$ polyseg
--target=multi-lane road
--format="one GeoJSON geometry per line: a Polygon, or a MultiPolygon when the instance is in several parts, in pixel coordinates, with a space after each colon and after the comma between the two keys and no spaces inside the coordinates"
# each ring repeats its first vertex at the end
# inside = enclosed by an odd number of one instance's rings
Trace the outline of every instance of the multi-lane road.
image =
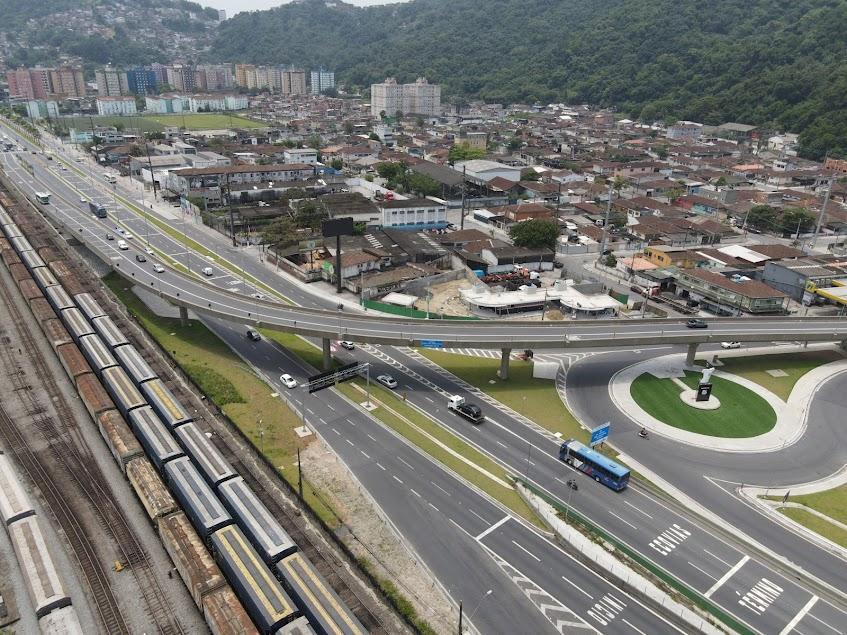
{"type": "MultiPolygon", "coordinates": [[[[504,624],[537,620],[541,614],[531,604],[522,584],[534,584],[576,616],[561,607],[554,621],[587,623],[604,632],[669,632],[672,627],[620,591],[598,583],[593,575],[573,563],[563,552],[514,519],[499,524],[506,516],[502,509],[427,460],[341,398],[314,400],[294,394],[314,427],[342,457],[445,584],[454,599],[469,601],[481,589],[497,587],[492,595],[498,598],[505,612],[488,622],[488,613],[479,612],[473,620],[486,632],[502,632],[504,624]],[[469,579],[468,568],[472,561],[474,569],[483,579],[469,579]],[[504,571],[518,583],[505,583],[504,571]]],[[[810,593],[785,570],[718,532],[709,531],[682,510],[635,487],[619,495],[587,481],[571,502],[584,514],[761,633],[781,633],[788,625],[802,633],[844,632],[847,619],[841,608],[810,593]]],[[[309,372],[299,361],[267,343],[251,344],[242,336],[247,324],[254,325],[256,312],[284,312],[293,320],[291,309],[218,290],[237,286],[248,296],[252,291],[236,277],[222,272],[208,285],[169,271],[161,276],[153,275],[149,265],[134,262],[134,251],[122,252],[104,237],[112,222],[96,221],[79,202],[79,193],[113,199],[75,174],[60,170],[32,154],[25,159],[34,165],[34,175],[23,172],[13,156],[4,156],[7,171],[29,192],[47,188],[57,197],[49,209],[69,227],[82,230],[81,239],[129,276],[154,289],[167,285],[174,292],[233,308],[239,326],[214,320],[206,320],[235,349],[273,382],[282,368],[302,379],[309,372]]],[[[507,411],[489,412],[488,422],[478,428],[469,427],[446,411],[446,393],[466,394],[466,387],[421,361],[410,350],[362,347],[351,355],[394,373],[414,404],[516,473],[522,474],[563,500],[571,493],[563,484],[570,472],[555,458],[556,440],[507,411]]],[[[724,330],[714,339],[740,339],[739,334],[770,340],[773,329],[807,331],[809,327],[798,322],[740,320],[711,327],[724,330]]],[[[332,299],[320,300],[273,275],[250,260],[244,266],[259,279],[270,280],[295,302],[324,309],[334,306],[332,299]]],[[[346,312],[333,314],[333,335],[350,339],[373,332],[374,318],[346,312]]],[[[150,238],[156,250],[184,263],[188,258],[183,245],[154,229],[150,238]]],[[[814,573],[835,588],[845,588],[843,569],[833,562],[814,573]]],[[[121,222],[138,237],[146,234],[149,225],[124,208],[116,213],[121,222]]],[[[617,332],[616,323],[582,326],[568,337],[617,332]]],[[[447,331],[428,331],[439,324],[435,320],[420,327],[423,334],[450,342],[447,331]]],[[[215,240],[189,224],[185,231],[210,245],[215,240]]],[[[666,323],[650,337],[669,331],[689,334],[681,325],[666,323]]],[[[828,330],[842,328],[838,320],[813,325],[828,330]]],[[[655,328],[642,322],[631,328],[638,333],[655,328]]],[[[520,327],[508,324],[501,338],[520,327]]],[[[297,321],[319,314],[300,312],[297,321]]],[[[806,564],[803,554],[793,560],[806,564]]],[[[487,330],[483,342],[492,342],[487,330]]]]}

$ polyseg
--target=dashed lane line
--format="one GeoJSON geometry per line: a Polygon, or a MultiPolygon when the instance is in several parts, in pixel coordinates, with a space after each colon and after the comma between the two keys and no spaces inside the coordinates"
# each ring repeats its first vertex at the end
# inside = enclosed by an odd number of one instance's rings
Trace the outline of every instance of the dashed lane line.
{"type": "Polygon", "coordinates": [[[524,547],[515,541],[511,540],[512,544],[513,544],[538,562],[541,562],[541,559],[524,547]]]}
{"type": "Polygon", "coordinates": [[[610,514],[615,517],[619,520],[633,529],[637,531],[637,527],[612,511],[609,511],[610,514]]]}
{"type": "Polygon", "coordinates": [[[623,501],[624,503],[633,509],[642,514],[648,518],[652,519],[653,517],[649,514],[640,509],[636,506],[627,501],[623,501]]]}
{"type": "Polygon", "coordinates": [[[570,585],[576,590],[583,594],[591,600],[595,599],[588,593],[586,591],[564,576],[561,576],[562,579],[570,585]]]}

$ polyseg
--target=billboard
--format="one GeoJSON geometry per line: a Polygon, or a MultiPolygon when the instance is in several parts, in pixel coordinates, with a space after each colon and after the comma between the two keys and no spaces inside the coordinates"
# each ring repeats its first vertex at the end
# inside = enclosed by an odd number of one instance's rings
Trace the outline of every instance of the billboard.
{"type": "Polygon", "coordinates": [[[322,237],[332,237],[348,235],[352,235],[354,230],[353,217],[345,217],[343,218],[339,218],[324,220],[321,225],[322,233],[322,237]]]}

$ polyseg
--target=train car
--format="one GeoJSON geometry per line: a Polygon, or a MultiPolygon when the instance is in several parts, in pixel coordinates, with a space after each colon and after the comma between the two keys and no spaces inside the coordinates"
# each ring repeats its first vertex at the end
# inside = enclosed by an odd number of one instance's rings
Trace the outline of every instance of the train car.
{"type": "Polygon", "coordinates": [[[176,498],[198,532],[205,541],[212,533],[232,523],[232,518],[218,498],[204,480],[201,474],[193,465],[188,457],[181,457],[165,463],[164,472],[168,483],[176,498]]]}
{"type": "Polygon", "coordinates": [[[91,325],[79,309],[73,307],[61,311],[61,318],[72,337],[78,343],[81,337],[94,334],[94,330],[91,325]]]}
{"type": "Polygon", "coordinates": [[[117,347],[113,351],[121,365],[136,385],[139,386],[145,382],[157,378],[158,376],[144,359],[134,346],[130,344],[117,347]]]}
{"type": "Polygon", "coordinates": [[[65,591],[52,558],[48,550],[36,516],[30,516],[8,525],[8,532],[37,617],[41,618],[56,609],[70,606],[71,600],[65,591]]]}
{"type": "Polygon", "coordinates": [[[31,516],[35,515],[35,511],[18,478],[8,455],[0,452],[0,518],[6,524],[31,516]]]}
{"type": "Polygon", "coordinates": [[[102,316],[92,320],[92,324],[105,343],[113,349],[118,346],[129,343],[129,341],[114,323],[110,317],[106,316],[102,316]]]}
{"type": "Polygon", "coordinates": [[[102,381],[107,391],[123,416],[127,417],[129,412],[135,408],[147,405],[146,401],[138,390],[123,370],[119,367],[113,367],[104,370],[102,374],[102,381]]]}
{"type": "Polygon", "coordinates": [[[192,421],[192,418],[185,409],[176,399],[172,393],[159,378],[142,383],[140,388],[147,400],[165,424],[172,430],[179,426],[192,421]]]}
{"type": "Polygon", "coordinates": [[[2,226],[2,230],[7,239],[22,237],[24,236],[17,224],[11,222],[9,223],[4,223],[2,226]]]}
{"type": "Polygon", "coordinates": [[[26,251],[32,251],[33,247],[26,237],[21,236],[17,237],[9,238],[9,242],[10,242],[14,250],[19,254],[26,251]]]}
{"type": "Polygon", "coordinates": [[[42,292],[36,283],[29,277],[17,281],[18,288],[27,302],[39,297],[43,297],[42,292]]]}
{"type": "Polygon", "coordinates": [[[72,338],[63,324],[59,319],[52,318],[46,320],[41,323],[41,328],[54,351],[58,350],[58,347],[64,344],[73,343],[72,338]]]}
{"type": "Polygon", "coordinates": [[[137,457],[143,456],[145,452],[123,418],[117,410],[108,410],[101,413],[97,418],[97,422],[101,435],[108,446],[112,454],[122,471],[125,472],[127,463],[137,457]]]}
{"type": "Polygon", "coordinates": [[[37,298],[34,298],[29,301],[30,308],[35,318],[36,322],[40,323],[47,319],[55,318],[56,316],[51,305],[45,297],[41,297],[37,298]]]}
{"type": "Polygon", "coordinates": [[[33,271],[38,268],[45,268],[46,264],[34,250],[27,251],[23,251],[19,253],[20,258],[30,271],[33,271]]]}
{"type": "Polygon", "coordinates": [[[11,244],[5,237],[1,236],[0,236],[0,251],[7,250],[12,250],[12,248],[11,244]]]}
{"type": "Polygon", "coordinates": [[[76,303],[78,307],[85,315],[87,319],[92,320],[99,317],[105,316],[106,314],[95,299],[92,294],[87,292],[74,295],[73,299],[76,303]]]}
{"type": "Polygon", "coordinates": [[[238,527],[228,526],[212,534],[211,543],[216,560],[239,598],[261,633],[272,633],[299,616],[299,610],[238,527]]]}
{"type": "Polygon", "coordinates": [[[17,284],[20,280],[29,279],[33,279],[29,271],[26,266],[21,263],[12,263],[8,268],[11,275],[13,279],[17,284]]]}
{"type": "Polygon", "coordinates": [[[73,300],[61,286],[53,286],[45,290],[45,296],[57,313],[67,309],[76,307],[73,300]]]}
{"type": "Polygon", "coordinates": [[[59,345],[56,349],[59,360],[66,372],[69,378],[73,380],[86,373],[93,372],[85,358],[76,345],[72,343],[59,345]]]}
{"type": "Polygon", "coordinates": [[[4,263],[7,267],[12,264],[21,264],[20,258],[15,250],[12,248],[10,249],[4,249],[0,254],[4,263]]]}
{"type": "Polygon", "coordinates": [[[258,635],[258,631],[236,595],[230,586],[227,585],[204,596],[202,609],[204,618],[208,627],[213,635],[258,635]]]}
{"type": "Polygon", "coordinates": [[[175,512],[179,509],[172,495],[151,463],[145,458],[135,458],[126,465],[126,475],[132,487],[145,509],[151,520],[155,522],[159,518],[175,512]]]}
{"type": "Polygon", "coordinates": [[[110,350],[96,334],[92,334],[81,337],[79,341],[79,347],[82,353],[88,361],[94,371],[99,375],[107,368],[118,366],[118,362],[112,354],[110,350]]]}
{"type": "Polygon", "coordinates": [[[48,287],[57,285],[59,282],[48,267],[38,267],[32,270],[32,277],[42,290],[48,287]]]}
{"type": "Polygon", "coordinates": [[[48,265],[53,261],[64,258],[65,257],[61,255],[51,246],[46,246],[36,250],[41,257],[48,265]]]}
{"type": "Polygon", "coordinates": [[[150,406],[144,406],[131,411],[128,416],[128,420],[135,434],[144,448],[148,457],[160,472],[162,473],[164,464],[171,460],[184,456],[182,449],[172,434],[155,413],[150,406]]]}
{"type": "Polygon", "coordinates": [[[68,263],[65,259],[60,259],[48,263],[48,267],[60,283],[72,297],[83,293],[85,290],[81,282],[75,273],[71,269],[68,263]]]}
{"type": "Polygon", "coordinates": [[[271,566],[280,559],[297,551],[297,546],[244,480],[239,476],[219,485],[217,493],[234,518],[236,522],[265,561],[271,566]]]}
{"type": "Polygon", "coordinates": [[[366,630],[338,596],[309,560],[303,554],[298,552],[284,558],[276,566],[276,571],[286,589],[290,592],[299,608],[308,619],[313,628],[321,635],[367,635],[366,630]]]}
{"type": "Polygon", "coordinates": [[[215,447],[207,436],[195,423],[191,422],[176,428],[174,432],[179,443],[210,485],[214,488],[225,481],[236,477],[237,473],[215,447]]]}
{"type": "Polygon", "coordinates": [[[12,219],[3,207],[0,207],[0,225],[4,226],[10,224],[14,224],[12,219]]]}
{"type": "Polygon", "coordinates": [[[67,606],[52,611],[38,620],[39,628],[41,635],[83,635],[83,631],[76,611],[73,606],[67,606]]]}
{"type": "Polygon", "coordinates": [[[101,383],[93,373],[87,373],[76,378],[76,386],[84,405],[91,416],[92,420],[96,420],[97,416],[106,410],[113,409],[115,405],[101,383]]]}
{"type": "Polygon", "coordinates": [[[286,625],[277,631],[275,635],[316,635],[316,631],[310,625],[306,617],[301,617],[286,625]]]}
{"type": "Polygon", "coordinates": [[[202,599],[204,595],[226,584],[222,573],[195,530],[184,513],[176,513],[160,519],[158,525],[160,538],[175,567],[190,593],[197,607],[202,610],[202,599]]]}

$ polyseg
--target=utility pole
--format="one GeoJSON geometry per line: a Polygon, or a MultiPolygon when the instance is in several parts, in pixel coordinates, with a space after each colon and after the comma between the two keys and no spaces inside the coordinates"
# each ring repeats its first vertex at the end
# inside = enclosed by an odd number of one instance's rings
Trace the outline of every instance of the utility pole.
{"type": "Polygon", "coordinates": [[[460,221],[460,230],[464,229],[465,212],[466,198],[466,166],[463,165],[463,170],[462,193],[462,201],[460,221]]]}
{"type": "Polygon", "coordinates": [[[823,221],[825,215],[831,192],[832,185],[830,180],[830,184],[827,189],[816,226],[810,245],[810,250],[814,249],[823,221]]]}
{"type": "Polygon", "coordinates": [[[598,257],[598,261],[601,260],[606,249],[607,235],[611,209],[613,182],[609,180],[608,197],[607,205],[603,229],[600,252],[598,257]]]}
{"type": "Polygon", "coordinates": [[[232,200],[230,184],[230,178],[229,171],[226,171],[226,184],[227,198],[228,212],[230,224],[230,229],[233,247],[237,246],[234,228],[234,214],[232,206],[232,200]]]}

